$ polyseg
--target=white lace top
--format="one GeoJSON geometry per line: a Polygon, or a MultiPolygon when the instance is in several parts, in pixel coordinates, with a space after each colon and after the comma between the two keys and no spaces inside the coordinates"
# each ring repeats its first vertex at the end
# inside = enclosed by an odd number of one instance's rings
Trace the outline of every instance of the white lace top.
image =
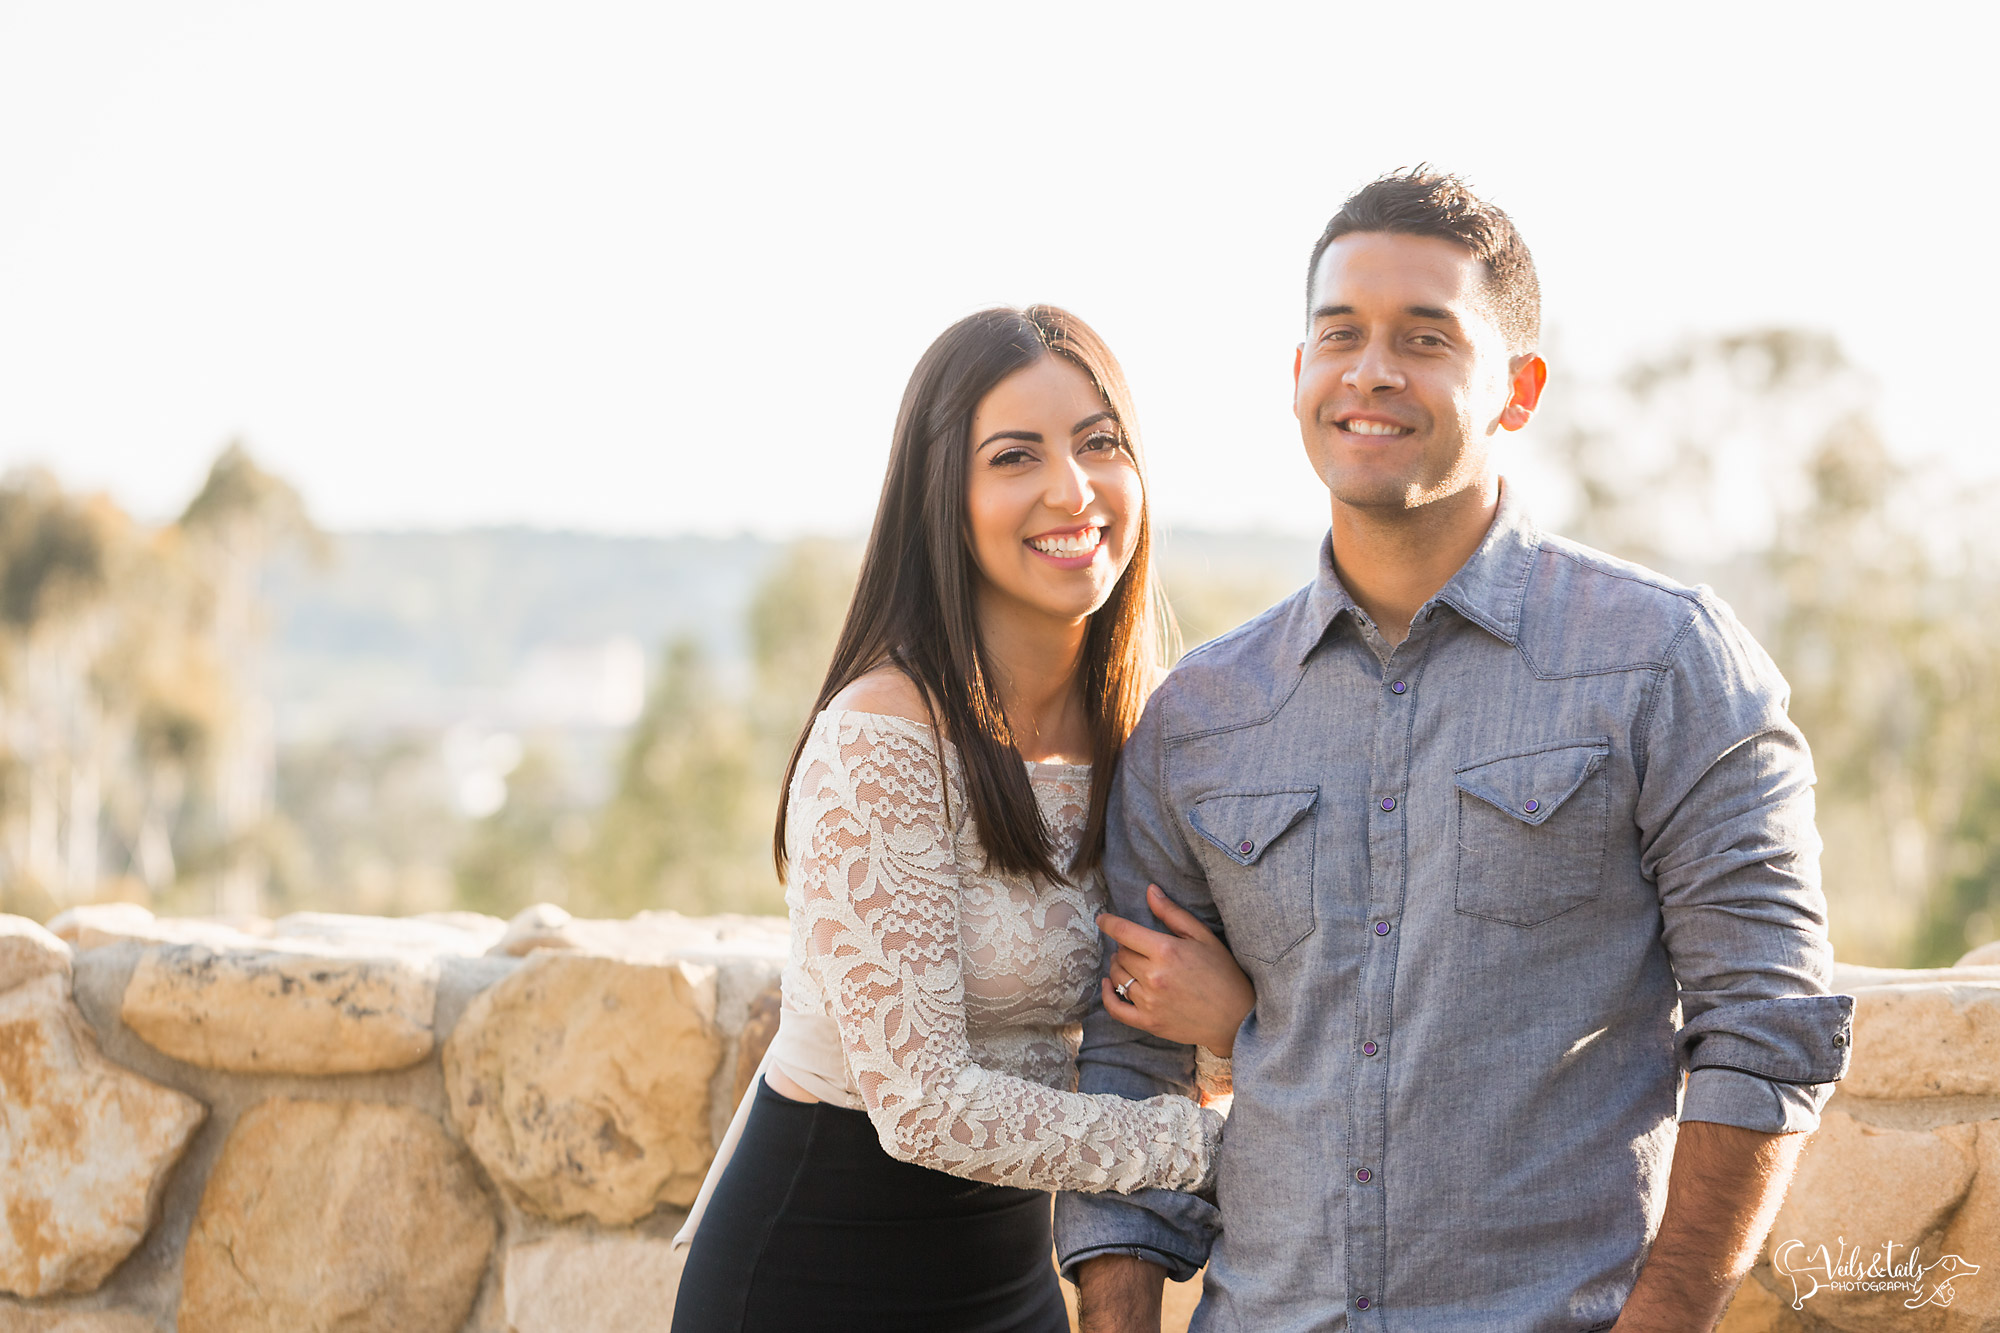
{"type": "MultiPolygon", "coordinates": [[[[1073,1092],[1081,1016],[1095,993],[1101,951],[1095,916],[1107,904],[1102,877],[1094,872],[1069,885],[989,870],[964,796],[956,749],[947,743],[940,775],[933,731],[922,723],[891,716],[828,709],[817,717],[799,758],[787,820],[792,953],[782,981],[786,1024],[823,1015],[838,1031],[846,1091],[868,1112],[886,1151],[897,1158],[975,1180],[1018,1187],[1091,1191],[1203,1187],[1211,1180],[1221,1117],[1185,1098],[1164,1095],[1142,1101],[1073,1092]]],[[[1074,857],[1088,812],[1089,767],[1034,763],[1029,776],[1060,865],[1074,857]]]]}

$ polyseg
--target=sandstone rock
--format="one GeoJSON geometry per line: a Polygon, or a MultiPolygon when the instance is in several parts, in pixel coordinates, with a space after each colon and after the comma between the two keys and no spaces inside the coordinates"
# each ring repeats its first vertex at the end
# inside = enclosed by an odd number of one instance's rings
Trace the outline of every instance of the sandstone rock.
{"type": "Polygon", "coordinates": [[[589,1235],[568,1233],[510,1248],[505,1263],[505,1310],[512,1333],[629,1333],[634,1329],[665,1329],[670,1322],[685,1251],[675,1254],[668,1240],[631,1233],[589,1235]]]}
{"type": "Polygon", "coordinates": [[[68,995],[68,978],[51,972],[0,994],[0,1202],[6,1226],[0,1228],[0,1290],[27,1297],[94,1290],[141,1240],[150,1225],[167,1177],[207,1112],[200,1102],[110,1063],[99,1052],[93,1035],[68,995]]]}
{"type": "Polygon", "coordinates": [[[1775,1287],[1788,1297],[1796,1284],[1811,1320],[1830,1328],[1862,1333],[1888,1328],[1916,1330],[1934,1326],[1901,1309],[1901,1296],[1880,1292],[1813,1291],[1811,1272],[1821,1246],[1837,1259],[1843,1250],[1861,1249],[1865,1261],[1893,1243],[1897,1256],[1931,1240],[1965,1197],[1976,1170],[1972,1127],[1959,1125],[1932,1132],[1881,1128],[1830,1109],[1804,1155],[1767,1247],[1775,1287]]]}
{"type": "Polygon", "coordinates": [[[57,974],[67,978],[71,970],[71,949],[65,942],[33,921],[20,916],[0,915],[0,993],[39,976],[57,974]]]}
{"type": "Polygon", "coordinates": [[[1980,1272],[1952,1281],[1952,1298],[1945,1324],[1948,1331],[2000,1328],[2000,1121],[1987,1121],[1939,1131],[1963,1142],[1970,1139],[1978,1174],[1933,1254],[1926,1256],[1926,1262],[1946,1261],[1948,1256],[1979,1265],[1980,1272]]]}
{"type": "Polygon", "coordinates": [[[572,950],[636,961],[662,962],[680,958],[713,963],[756,959],[783,963],[789,951],[789,926],[785,918],[732,915],[692,918],[665,911],[647,911],[625,920],[580,920],[554,904],[541,903],[524,910],[514,918],[491,953],[523,956],[536,949],[572,950]]]}
{"type": "Polygon", "coordinates": [[[1958,960],[1954,967],[1958,968],[1978,966],[2000,966],[2000,941],[1994,941],[1979,946],[1971,950],[1958,960]]]}
{"type": "Polygon", "coordinates": [[[49,920],[46,928],[80,952],[130,940],[157,943],[206,943],[217,948],[254,947],[256,940],[269,931],[270,923],[260,918],[232,918],[226,921],[191,918],[159,918],[138,904],[116,902],[77,906],[49,920]]]}
{"type": "Polygon", "coordinates": [[[243,949],[220,952],[201,944],[150,947],[142,955],[122,995],[121,1018],[135,1033],[165,1054],[201,1067],[242,1072],[329,1074],[401,1068],[421,1060],[433,1049],[432,1021],[436,997],[435,966],[398,958],[350,958],[280,949],[243,949]]]}
{"type": "Polygon", "coordinates": [[[520,969],[473,1000],[445,1045],[444,1070],[454,1121],[481,1163],[523,1208],[558,1220],[588,1215],[607,1225],[628,1225],[664,1202],[684,1207],[692,1201],[713,1151],[710,1123],[710,1082],[720,1062],[714,969],[685,963],[647,964],[545,951],[532,955],[520,969]]]}
{"type": "Polygon", "coordinates": [[[2000,980],[1915,982],[1870,986],[1856,990],[1853,1064],[1840,1089],[1849,1095],[1876,1098],[1903,1098],[2000,1093],[2000,980]]]}
{"type": "Polygon", "coordinates": [[[489,948],[491,955],[524,956],[535,949],[576,949],[584,947],[584,939],[580,933],[570,928],[574,918],[564,909],[551,903],[539,903],[524,909],[509,922],[502,937],[489,948]]]}
{"type": "Polygon", "coordinates": [[[751,1001],[739,1038],[732,1107],[740,1101],[777,1031],[782,997],[781,980],[774,979],[751,1001]]]}
{"type": "Polygon", "coordinates": [[[0,1308],[0,1333],[158,1333],[158,1325],[151,1319],[130,1311],[118,1310],[89,1311],[39,1310],[0,1308]]]}
{"type": "Polygon", "coordinates": [[[331,913],[302,912],[280,917],[271,927],[276,940],[295,940],[353,955],[396,954],[482,956],[507,928],[499,919],[469,912],[442,913],[403,918],[331,913]]]}
{"type": "Polygon", "coordinates": [[[185,1249],[179,1328],[207,1333],[456,1333],[471,1311],[498,1230],[491,1203],[469,1158],[430,1116],[411,1108],[365,1103],[271,1099],[242,1115],[209,1178],[185,1249]]]}

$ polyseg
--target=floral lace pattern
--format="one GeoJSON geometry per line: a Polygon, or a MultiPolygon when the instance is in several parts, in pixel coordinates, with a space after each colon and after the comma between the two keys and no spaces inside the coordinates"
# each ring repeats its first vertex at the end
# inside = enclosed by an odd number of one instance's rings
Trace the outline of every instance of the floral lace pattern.
{"type": "MultiPolygon", "coordinates": [[[[964,800],[955,750],[946,742],[942,774],[934,732],[924,724],[892,716],[829,710],[817,717],[798,762],[786,825],[793,870],[786,896],[794,928],[784,987],[787,1008],[830,1016],[839,1028],[848,1076],[891,1156],[973,1180],[1026,1188],[1093,1191],[1204,1187],[1211,1179],[1221,1117],[1184,1098],[1163,1095],[1141,1101],[1073,1092],[1078,1023],[1096,988],[1100,945],[1094,917],[1107,902],[1101,876],[1094,873],[1071,885],[983,870],[986,860],[964,800]]],[[[1031,764],[1030,779],[1061,864],[1074,857],[1090,796],[1088,768],[1031,764]]]]}

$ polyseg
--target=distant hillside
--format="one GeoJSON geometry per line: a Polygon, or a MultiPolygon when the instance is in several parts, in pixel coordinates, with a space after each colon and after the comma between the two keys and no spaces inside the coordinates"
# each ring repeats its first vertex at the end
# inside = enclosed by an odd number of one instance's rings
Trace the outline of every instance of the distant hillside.
{"type": "MultiPolygon", "coordinates": [[[[572,679],[576,690],[612,689],[629,656],[652,668],[664,643],[684,635],[699,639],[727,679],[739,678],[748,657],[742,619],[755,589],[782,553],[782,544],[750,537],[619,537],[499,527],[457,532],[339,533],[323,567],[291,559],[273,566],[264,583],[271,644],[265,683],[280,740],[405,728],[433,729],[467,719],[562,722],[536,713],[572,679]]],[[[1191,644],[1228,628],[1311,577],[1316,543],[1295,537],[1168,533],[1161,566],[1191,644]]]]}

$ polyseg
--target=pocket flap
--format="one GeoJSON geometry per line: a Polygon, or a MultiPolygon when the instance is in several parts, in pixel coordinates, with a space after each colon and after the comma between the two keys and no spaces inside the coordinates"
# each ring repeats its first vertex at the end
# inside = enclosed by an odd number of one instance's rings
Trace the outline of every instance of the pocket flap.
{"type": "Polygon", "coordinates": [[[1609,737],[1593,737],[1556,742],[1530,750],[1484,759],[1456,770],[1455,785],[1462,791],[1531,826],[1540,826],[1567,800],[1602,763],[1609,753],[1609,737]]]}
{"type": "Polygon", "coordinates": [[[1319,793],[1317,787],[1259,793],[1222,793],[1205,796],[1194,804],[1189,813],[1190,824],[1205,838],[1241,866],[1253,865],[1269,845],[1277,840],[1316,804],[1319,793]]]}

